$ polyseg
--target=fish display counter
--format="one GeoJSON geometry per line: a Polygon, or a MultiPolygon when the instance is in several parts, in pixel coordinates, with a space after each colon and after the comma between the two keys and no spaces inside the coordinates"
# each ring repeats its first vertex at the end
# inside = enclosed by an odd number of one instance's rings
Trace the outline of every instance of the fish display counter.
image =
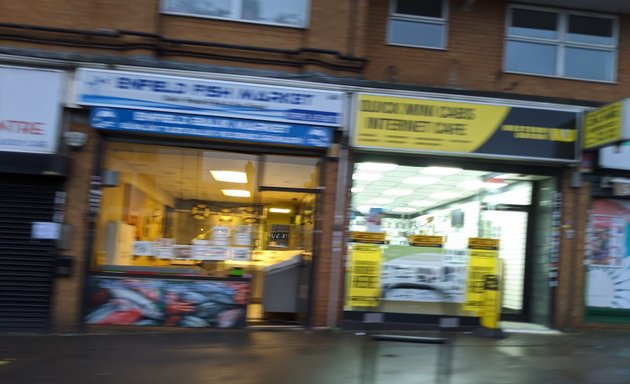
{"type": "Polygon", "coordinates": [[[250,280],[246,278],[236,277],[218,278],[214,277],[194,276],[191,268],[180,268],[180,275],[171,270],[172,276],[164,277],[150,274],[157,271],[139,270],[128,273],[120,272],[107,272],[91,276],[88,281],[87,293],[88,297],[85,319],[85,324],[96,325],[165,326],[182,327],[240,328],[246,326],[247,305],[249,300],[250,280]]]}

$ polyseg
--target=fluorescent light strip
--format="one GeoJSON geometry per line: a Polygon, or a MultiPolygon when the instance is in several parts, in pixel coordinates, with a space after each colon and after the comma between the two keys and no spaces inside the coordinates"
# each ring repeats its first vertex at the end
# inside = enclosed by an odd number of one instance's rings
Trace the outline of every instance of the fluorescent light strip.
{"type": "Polygon", "coordinates": [[[238,197],[251,197],[251,193],[249,191],[245,190],[225,189],[221,189],[221,191],[225,196],[238,197]]]}
{"type": "Polygon", "coordinates": [[[418,176],[416,177],[410,177],[402,180],[403,185],[404,184],[417,185],[427,185],[435,183],[439,180],[435,178],[433,178],[418,176]]]}
{"type": "Polygon", "coordinates": [[[430,166],[421,170],[420,173],[434,175],[446,176],[456,174],[462,171],[464,169],[458,168],[448,167],[430,166]]]}
{"type": "Polygon", "coordinates": [[[211,170],[210,172],[216,181],[224,182],[239,183],[243,184],[247,183],[247,177],[244,172],[228,171],[211,170]]]}
{"type": "Polygon", "coordinates": [[[270,207],[269,212],[274,213],[290,213],[291,211],[291,209],[283,208],[271,208],[270,207]]]}

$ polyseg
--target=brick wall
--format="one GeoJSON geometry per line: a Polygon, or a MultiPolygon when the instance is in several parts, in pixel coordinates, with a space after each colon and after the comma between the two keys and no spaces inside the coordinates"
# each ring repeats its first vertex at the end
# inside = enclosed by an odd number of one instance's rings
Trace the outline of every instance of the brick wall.
{"type": "Polygon", "coordinates": [[[79,312],[81,307],[82,287],[84,280],[84,274],[88,228],[86,220],[87,204],[89,185],[89,180],[94,168],[94,161],[98,143],[96,132],[85,124],[85,112],[73,112],[69,130],[88,133],[89,138],[86,144],[82,149],[69,153],[71,158],[69,174],[66,182],[65,189],[67,193],[66,222],[72,227],[70,248],[64,251],[63,255],[72,256],[74,260],[73,270],[70,277],[56,278],[54,282],[53,309],[53,330],[58,332],[75,331],[79,328],[79,312]]]}
{"type": "Polygon", "coordinates": [[[334,223],[335,203],[338,163],[335,161],[327,161],[322,169],[324,190],[320,197],[320,202],[318,224],[321,231],[318,237],[318,251],[314,274],[313,289],[313,300],[311,304],[311,325],[314,327],[320,327],[328,325],[329,304],[330,300],[331,273],[334,268],[341,268],[342,265],[332,265],[332,238],[334,223]]]}
{"type": "Polygon", "coordinates": [[[620,40],[618,61],[619,69],[619,81],[613,84],[557,79],[546,77],[509,74],[502,71],[507,1],[476,1],[470,11],[461,10],[462,1],[451,1],[449,17],[448,40],[447,50],[443,50],[390,46],[386,45],[386,32],[388,9],[388,2],[384,0],[370,2],[368,21],[369,30],[364,49],[370,64],[365,74],[368,79],[457,89],[502,92],[532,96],[540,96],[599,101],[616,100],[627,96],[628,81],[630,76],[630,63],[627,59],[630,54],[630,18],[625,16],[620,19],[620,40]]]}

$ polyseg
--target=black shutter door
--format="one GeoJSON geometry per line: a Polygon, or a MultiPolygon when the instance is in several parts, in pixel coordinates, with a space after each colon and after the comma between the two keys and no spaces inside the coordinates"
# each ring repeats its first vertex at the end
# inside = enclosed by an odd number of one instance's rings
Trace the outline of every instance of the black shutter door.
{"type": "Polygon", "coordinates": [[[53,277],[56,249],[54,240],[36,240],[31,238],[32,222],[53,222],[55,192],[62,190],[62,181],[55,178],[46,177],[0,174],[0,331],[46,332],[50,330],[50,315],[53,277]]]}

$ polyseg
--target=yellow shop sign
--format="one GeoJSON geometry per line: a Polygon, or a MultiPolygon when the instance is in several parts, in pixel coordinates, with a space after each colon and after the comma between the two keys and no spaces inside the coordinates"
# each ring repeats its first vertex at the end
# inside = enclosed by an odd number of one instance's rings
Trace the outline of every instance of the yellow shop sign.
{"type": "Polygon", "coordinates": [[[355,121],[352,139],[353,146],[364,148],[387,149],[404,152],[442,152],[487,155],[498,155],[502,157],[519,157],[574,160],[576,156],[576,113],[564,111],[539,111],[535,109],[486,104],[478,104],[364,94],[359,94],[356,99],[355,121]]]}

